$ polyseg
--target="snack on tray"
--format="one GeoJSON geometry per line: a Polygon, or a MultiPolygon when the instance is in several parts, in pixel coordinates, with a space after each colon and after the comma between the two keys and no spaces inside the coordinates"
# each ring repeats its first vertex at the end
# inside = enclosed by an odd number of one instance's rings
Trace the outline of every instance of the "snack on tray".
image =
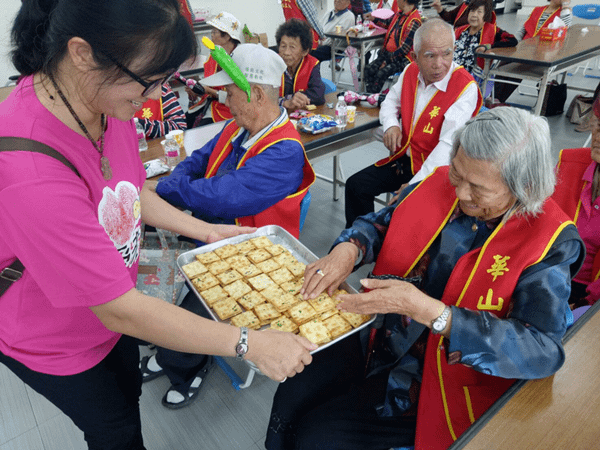
{"type": "Polygon", "coordinates": [[[207,272],[208,270],[205,265],[197,260],[183,266],[182,269],[187,276],[190,280],[194,278],[203,273],[207,272]]]}
{"type": "Polygon", "coordinates": [[[310,321],[299,326],[299,334],[305,337],[310,341],[318,345],[321,345],[331,341],[331,337],[326,326],[322,322],[316,321],[310,321]]]}
{"type": "Polygon", "coordinates": [[[205,302],[221,321],[230,321],[232,325],[257,330],[264,326],[281,331],[299,333],[318,345],[322,345],[340,337],[369,320],[370,316],[339,311],[336,306],[339,302],[337,295],[348,293],[342,289],[337,289],[331,297],[325,291],[316,298],[305,301],[300,293],[304,280],[305,264],[297,260],[291,252],[282,245],[273,243],[268,237],[262,236],[235,244],[227,244],[208,252],[195,255],[195,260],[181,268],[205,302]]]}

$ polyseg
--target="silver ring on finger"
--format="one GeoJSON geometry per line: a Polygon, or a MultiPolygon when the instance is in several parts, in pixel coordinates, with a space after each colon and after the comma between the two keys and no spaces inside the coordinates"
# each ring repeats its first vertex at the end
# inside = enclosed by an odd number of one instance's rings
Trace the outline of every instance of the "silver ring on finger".
{"type": "Polygon", "coordinates": [[[280,383],[284,383],[287,379],[289,377],[285,376],[287,377],[284,377],[284,379],[282,379],[280,383]]]}

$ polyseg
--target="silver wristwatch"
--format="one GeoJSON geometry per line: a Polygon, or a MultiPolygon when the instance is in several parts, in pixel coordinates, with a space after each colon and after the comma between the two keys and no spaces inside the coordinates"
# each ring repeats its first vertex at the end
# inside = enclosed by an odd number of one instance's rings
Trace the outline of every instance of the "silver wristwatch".
{"type": "Polygon", "coordinates": [[[240,327],[240,338],[238,342],[235,347],[236,358],[243,359],[244,355],[248,352],[248,327],[240,327]]]}
{"type": "Polygon", "coordinates": [[[451,308],[448,306],[446,306],[441,314],[437,318],[432,321],[431,326],[431,331],[435,334],[439,334],[443,332],[446,328],[449,316],[450,316],[451,308]]]}

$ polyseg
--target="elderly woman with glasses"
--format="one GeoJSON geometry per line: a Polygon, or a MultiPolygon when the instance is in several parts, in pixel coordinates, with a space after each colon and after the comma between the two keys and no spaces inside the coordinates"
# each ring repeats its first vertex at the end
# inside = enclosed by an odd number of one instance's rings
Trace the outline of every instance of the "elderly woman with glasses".
{"type": "Polygon", "coordinates": [[[144,185],[146,174],[140,160],[132,116],[148,98],[159,98],[160,87],[185,60],[196,54],[196,41],[190,26],[180,14],[178,0],[113,0],[105,3],[92,0],[30,0],[23,3],[13,25],[13,63],[23,77],[10,96],[0,106],[0,143],[0,256],[0,362],[63,411],[81,429],[90,449],[144,449],[139,408],[141,377],[137,342],[131,336],[176,350],[194,353],[244,357],[254,362],[264,374],[280,381],[299,372],[312,360],[309,351],[315,347],[306,340],[288,333],[248,331],[202,318],[157,298],[149,297],[136,290],[141,222],[209,242],[255,230],[251,228],[207,224],[172,207],[144,185]]]}
{"type": "Polygon", "coordinates": [[[369,347],[367,372],[359,339],[351,337],[314,355],[314,363],[298,376],[279,386],[275,395],[266,448],[375,449],[415,445],[415,450],[447,449],[515,380],[547,377],[562,367],[565,356],[561,340],[573,317],[568,305],[571,278],[580,266],[585,251],[575,226],[553,201],[549,199],[555,183],[547,121],[520,109],[500,107],[476,116],[455,134],[450,166],[440,167],[429,177],[405,190],[397,204],[359,218],[336,240],[330,254],[307,267],[302,292],[305,298],[314,298],[326,289],[330,295],[355,267],[375,261],[371,276],[361,282],[367,292],[353,295],[339,295],[339,309],[362,314],[382,314],[380,333],[383,345],[369,347]]]}

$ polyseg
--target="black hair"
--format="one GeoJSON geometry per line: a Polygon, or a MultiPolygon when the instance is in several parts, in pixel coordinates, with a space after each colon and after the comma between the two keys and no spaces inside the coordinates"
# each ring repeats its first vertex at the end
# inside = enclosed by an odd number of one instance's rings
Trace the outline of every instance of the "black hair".
{"type": "Polygon", "coordinates": [[[68,41],[73,37],[81,37],[91,46],[99,70],[113,71],[115,76],[120,73],[111,58],[126,67],[136,58],[153,50],[144,67],[136,70],[137,75],[146,78],[162,74],[177,68],[186,60],[197,52],[197,44],[192,28],[180,12],[178,0],[24,0],[12,28],[12,62],[21,75],[29,75],[39,72],[53,75],[59,63],[66,53],[68,41]]]}
{"type": "Polygon", "coordinates": [[[284,35],[291,38],[299,38],[301,46],[304,51],[312,49],[313,39],[311,29],[307,22],[294,18],[292,18],[283,23],[277,28],[275,36],[277,45],[279,47],[281,39],[284,35]]]}
{"type": "Polygon", "coordinates": [[[405,2],[409,4],[414,6],[418,6],[419,2],[419,0],[405,0],[405,2]]]}
{"type": "Polygon", "coordinates": [[[484,16],[483,18],[484,22],[492,22],[493,5],[492,0],[472,0],[469,4],[467,8],[467,15],[471,11],[475,10],[482,6],[484,7],[484,16]]]}

